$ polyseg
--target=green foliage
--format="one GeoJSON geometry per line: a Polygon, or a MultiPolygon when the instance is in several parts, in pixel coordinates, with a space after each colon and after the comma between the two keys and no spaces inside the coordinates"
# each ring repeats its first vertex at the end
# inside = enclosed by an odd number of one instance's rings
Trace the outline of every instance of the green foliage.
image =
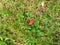
{"type": "Polygon", "coordinates": [[[5,41],[8,45],[14,45],[13,40],[9,39],[5,41]]]}
{"type": "Polygon", "coordinates": [[[16,41],[17,45],[19,44],[17,43],[22,43],[20,44],[25,45],[25,41],[27,45],[36,45],[34,44],[39,45],[60,45],[60,39],[59,41],[60,37],[60,15],[59,17],[60,13],[60,4],[59,6],[60,2],[59,0],[58,1],[56,0],[45,1],[47,0],[41,0],[41,1],[39,0],[36,1],[36,0],[29,1],[27,0],[27,1],[26,3],[22,0],[10,0],[12,1],[6,0],[2,0],[0,4],[0,12],[1,10],[0,15],[0,35],[1,33],[0,37],[1,35],[2,37],[0,41],[0,45],[14,45],[14,43],[13,39],[16,41]],[[43,10],[45,9],[45,11],[44,13],[43,11],[41,15],[41,9],[42,9],[41,4],[42,1],[43,1],[44,1],[45,5],[44,9],[43,10]],[[33,17],[35,21],[33,25],[29,25],[29,20],[32,19],[33,17]],[[9,39],[5,40],[7,39],[5,38],[11,38],[9,39]],[[28,2],[28,4],[25,4],[27,3],[28,2]],[[35,4],[36,3],[38,4],[35,4]]]}
{"type": "Polygon", "coordinates": [[[9,1],[7,0],[1,0],[5,3],[7,3],[9,1]]]}
{"type": "Polygon", "coordinates": [[[7,17],[13,15],[7,10],[3,10],[2,13],[2,17],[7,17]]]}
{"type": "Polygon", "coordinates": [[[1,41],[0,40],[0,45],[7,45],[5,42],[1,41]]]}
{"type": "Polygon", "coordinates": [[[24,16],[22,12],[20,14],[20,19],[23,20],[24,16]]]}
{"type": "Polygon", "coordinates": [[[29,12],[25,14],[29,17],[27,17],[28,19],[35,18],[37,17],[31,12],[29,12]]]}
{"type": "Polygon", "coordinates": [[[20,8],[23,9],[25,7],[23,3],[20,3],[20,8]]]}
{"type": "Polygon", "coordinates": [[[0,45],[14,45],[14,41],[15,40],[11,39],[4,37],[0,37],[0,45]]]}

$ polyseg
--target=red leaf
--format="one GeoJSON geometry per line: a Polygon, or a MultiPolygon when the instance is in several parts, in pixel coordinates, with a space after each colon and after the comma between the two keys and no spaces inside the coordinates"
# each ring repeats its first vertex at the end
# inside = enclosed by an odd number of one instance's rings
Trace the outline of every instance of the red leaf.
{"type": "Polygon", "coordinates": [[[29,21],[29,25],[35,24],[34,23],[34,19],[32,19],[29,21]]]}

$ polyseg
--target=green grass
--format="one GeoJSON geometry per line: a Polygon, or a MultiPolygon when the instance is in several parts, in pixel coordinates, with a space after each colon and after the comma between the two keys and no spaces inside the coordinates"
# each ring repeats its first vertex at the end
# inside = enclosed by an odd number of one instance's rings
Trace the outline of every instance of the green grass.
{"type": "Polygon", "coordinates": [[[0,45],[60,45],[60,0],[48,0],[50,1],[46,0],[29,0],[30,1],[26,0],[1,0],[0,3],[0,45]],[[35,21],[33,25],[29,25],[29,20],[32,19],[33,17],[35,21]],[[45,4],[44,9],[41,5],[41,3],[44,1],[44,6],[45,4]]]}

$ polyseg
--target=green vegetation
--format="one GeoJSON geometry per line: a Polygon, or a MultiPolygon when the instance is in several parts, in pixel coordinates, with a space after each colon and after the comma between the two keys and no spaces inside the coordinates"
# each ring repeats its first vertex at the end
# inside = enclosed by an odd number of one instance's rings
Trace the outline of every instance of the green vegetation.
{"type": "Polygon", "coordinates": [[[1,0],[0,3],[0,45],[60,45],[60,0],[1,0]],[[33,23],[35,24],[29,25],[30,18],[31,19],[32,19],[33,18],[35,22],[33,23]],[[44,1],[44,6],[42,6],[42,4],[44,1]]]}

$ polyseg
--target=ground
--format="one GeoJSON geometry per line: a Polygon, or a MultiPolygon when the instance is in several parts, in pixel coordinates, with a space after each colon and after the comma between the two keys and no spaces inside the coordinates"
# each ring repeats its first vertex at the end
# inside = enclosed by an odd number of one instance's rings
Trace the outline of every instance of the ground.
{"type": "Polygon", "coordinates": [[[0,45],[60,45],[60,0],[0,0],[0,45]],[[31,25],[29,25],[29,21],[32,19],[34,19],[34,23],[31,25]]]}

